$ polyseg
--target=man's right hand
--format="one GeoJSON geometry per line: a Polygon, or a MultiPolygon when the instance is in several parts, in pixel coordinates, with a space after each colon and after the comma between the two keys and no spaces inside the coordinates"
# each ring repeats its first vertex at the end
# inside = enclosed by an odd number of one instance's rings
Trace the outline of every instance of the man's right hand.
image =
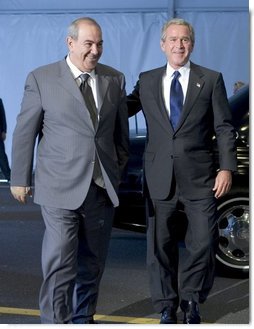
{"type": "Polygon", "coordinates": [[[11,186],[10,189],[12,194],[14,198],[20,202],[25,204],[26,203],[26,199],[27,195],[32,196],[32,192],[30,187],[16,186],[11,186]]]}

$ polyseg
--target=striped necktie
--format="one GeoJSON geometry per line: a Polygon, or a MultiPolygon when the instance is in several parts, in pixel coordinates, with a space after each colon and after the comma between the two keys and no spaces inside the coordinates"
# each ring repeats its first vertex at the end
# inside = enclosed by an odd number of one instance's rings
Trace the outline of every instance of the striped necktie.
{"type": "MultiPolygon", "coordinates": [[[[81,74],[80,76],[82,83],[81,81],[80,89],[85,101],[87,107],[91,117],[94,127],[96,128],[98,124],[98,113],[93,95],[92,90],[89,84],[88,85],[88,80],[90,77],[90,75],[86,73],[87,74],[81,74]]],[[[103,179],[97,154],[95,154],[95,159],[93,177],[95,183],[99,186],[104,188],[105,184],[103,179]]]]}
{"type": "Polygon", "coordinates": [[[81,74],[80,76],[82,83],[81,81],[80,89],[84,98],[86,104],[90,114],[94,127],[96,127],[98,123],[98,112],[96,107],[95,102],[93,95],[92,90],[89,84],[88,85],[88,80],[90,77],[90,75],[86,73],[87,74],[81,74]]]}

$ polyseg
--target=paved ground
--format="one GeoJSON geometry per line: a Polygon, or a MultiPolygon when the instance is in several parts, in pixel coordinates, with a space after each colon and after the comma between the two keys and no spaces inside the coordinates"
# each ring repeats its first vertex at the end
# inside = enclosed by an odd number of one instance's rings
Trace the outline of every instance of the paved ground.
{"type": "MultiPolygon", "coordinates": [[[[41,280],[40,257],[41,243],[44,227],[38,207],[30,199],[26,206],[19,205],[10,195],[8,187],[1,183],[0,191],[0,324],[39,324],[38,295],[41,280]]],[[[145,235],[114,229],[113,231],[106,269],[102,280],[96,318],[100,324],[123,324],[127,323],[138,324],[159,324],[159,315],[155,313],[151,305],[145,261],[146,246],[145,235]]],[[[211,324],[249,324],[249,279],[230,277],[216,276],[214,287],[208,300],[201,308],[203,322],[211,324]]],[[[179,313],[179,324],[183,314],[179,313]]],[[[184,258],[184,249],[181,249],[181,254],[184,258]]]]}

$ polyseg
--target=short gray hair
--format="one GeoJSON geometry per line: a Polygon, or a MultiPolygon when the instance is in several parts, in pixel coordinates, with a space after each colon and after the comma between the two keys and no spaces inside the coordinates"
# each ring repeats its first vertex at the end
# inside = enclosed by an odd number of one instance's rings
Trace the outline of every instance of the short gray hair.
{"type": "Polygon", "coordinates": [[[164,41],[165,41],[166,33],[167,28],[171,25],[181,25],[185,26],[189,29],[190,35],[190,37],[193,47],[195,43],[195,34],[193,26],[189,23],[183,19],[179,18],[175,18],[168,21],[163,25],[161,33],[161,40],[164,41]]]}
{"type": "Polygon", "coordinates": [[[79,25],[82,22],[86,22],[92,25],[96,25],[101,32],[101,28],[99,24],[93,19],[89,17],[82,17],[73,21],[69,26],[67,32],[67,36],[72,38],[72,39],[76,40],[78,39],[79,25]]]}

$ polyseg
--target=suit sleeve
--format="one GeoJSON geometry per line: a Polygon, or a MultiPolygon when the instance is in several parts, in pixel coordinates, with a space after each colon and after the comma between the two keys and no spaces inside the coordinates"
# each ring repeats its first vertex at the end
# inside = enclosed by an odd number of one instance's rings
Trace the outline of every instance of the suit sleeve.
{"type": "Polygon", "coordinates": [[[40,95],[36,80],[33,74],[30,73],[27,78],[25,85],[24,96],[21,105],[21,110],[17,118],[16,126],[14,130],[12,144],[12,159],[11,182],[11,186],[30,186],[32,182],[33,159],[36,140],[41,128],[43,116],[43,112],[41,102],[40,95]]]}
{"type": "Polygon", "coordinates": [[[122,176],[128,160],[129,154],[129,132],[128,115],[128,111],[126,102],[125,79],[122,75],[121,77],[121,93],[118,112],[117,111],[117,116],[116,120],[114,137],[118,159],[119,166],[120,170],[120,175],[122,176]]]}
{"type": "Polygon", "coordinates": [[[128,115],[130,117],[136,115],[141,109],[142,111],[142,107],[139,95],[139,82],[138,80],[132,92],[127,97],[128,115]]]}
{"type": "Polygon", "coordinates": [[[214,118],[214,128],[218,147],[219,155],[219,165],[221,170],[230,170],[234,172],[237,171],[236,143],[236,133],[234,128],[232,124],[232,118],[230,108],[228,102],[226,91],[222,75],[220,73],[215,84],[212,97],[214,118]]]}

